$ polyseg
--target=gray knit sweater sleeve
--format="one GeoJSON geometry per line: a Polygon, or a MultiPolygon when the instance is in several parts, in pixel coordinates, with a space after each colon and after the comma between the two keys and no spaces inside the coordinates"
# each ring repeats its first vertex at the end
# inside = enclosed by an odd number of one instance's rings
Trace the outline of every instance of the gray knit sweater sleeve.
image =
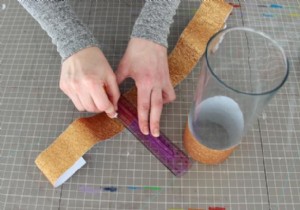
{"type": "Polygon", "coordinates": [[[76,15],[67,1],[57,0],[19,0],[22,6],[38,21],[41,26],[47,33],[51,38],[53,43],[57,46],[57,51],[61,54],[62,59],[66,59],[66,58],[82,49],[91,46],[98,46],[98,43],[91,32],[86,25],[83,24],[76,15]]]}
{"type": "Polygon", "coordinates": [[[169,30],[170,26],[173,22],[173,17],[175,14],[181,0],[147,0],[139,16],[134,25],[131,37],[138,37],[147,39],[153,41],[166,47],[168,47],[167,39],[169,34],[169,30]]]}
{"type": "MultiPolygon", "coordinates": [[[[63,60],[82,49],[91,46],[96,46],[100,47],[99,44],[87,26],[81,22],[72,9],[67,0],[18,0],[20,3],[38,22],[51,38],[53,43],[57,46],[57,50],[60,54],[63,60]]],[[[135,23],[132,34],[132,37],[138,37],[148,39],[167,47],[167,39],[169,32],[169,27],[173,21],[173,17],[179,4],[180,0],[146,0],[146,2],[141,13],[135,23]]]]}

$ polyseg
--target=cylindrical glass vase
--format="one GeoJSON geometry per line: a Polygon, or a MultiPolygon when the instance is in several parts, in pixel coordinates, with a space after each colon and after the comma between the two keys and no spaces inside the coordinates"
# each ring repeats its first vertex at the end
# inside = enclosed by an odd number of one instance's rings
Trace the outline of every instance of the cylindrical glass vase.
{"type": "Polygon", "coordinates": [[[243,137],[253,122],[262,111],[269,101],[282,86],[287,79],[289,71],[288,61],[282,48],[273,40],[265,34],[249,28],[237,27],[222,30],[213,36],[208,43],[205,54],[203,58],[197,88],[191,110],[190,111],[184,135],[184,144],[185,148],[191,157],[200,162],[208,164],[216,164],[225,160],[240,143],[243,137]]]}

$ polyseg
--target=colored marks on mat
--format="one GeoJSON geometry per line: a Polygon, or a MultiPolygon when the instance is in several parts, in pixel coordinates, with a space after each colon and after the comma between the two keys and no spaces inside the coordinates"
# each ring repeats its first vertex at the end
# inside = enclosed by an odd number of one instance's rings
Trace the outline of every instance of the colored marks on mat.
{"type": "Polygon", "coordinates": [[[170,208],[167,210],[184,210],[186,209],[176,208],[170,208]]]}
{"type": "Polygon", "coordinates": [[[300,7],[294,6],[287,6],[279,4],[270,4],[266,5],[256,5],[259,7],[265,7],[275,9],[300,9],[300,7]]]}
{"type": "MultiPolygon", "coordinates": [[[[241,4],[235,3],[228,3],[235,8],[241,8],[243,6],[256,6],[262,8],[280,9],[288,9],[286,8],[293,9],[300,9],[300,7],[286,6],[279,4],[257,4],[245,3],[241,4]]],[[[283,16],[294,17],[299,18],[300,17],[300,13],[293,13],[285,14],[267,13],[263,13],[262,16],[266,18],[273,18],[279,16],[283,16]]]]}
{"type": "Polygon", "coordinates": [[[287,9],[285,8],[294,9],[300,9],[300,7],[294,6],[286,6],[278,4],[269,4],[271,5],[267,5],[267,7],[275,9],[287,9]]]}
{"type": "Polygon", "coordinates": [[[162,188],[158,186],[141,186],[143,187],[136,186],[118,187],[111,187],[113,186],[107,187],[96,187],[84,185],[78,187],[80,192],[94,194],[102,192],[115,192],[121,189],[125,189],[133,191],[138,190],[146,190],[157,191],[162,190],[162,188]]]}
{"type": "Polygon", "coordinates": [[[84,186],[85,185],[79,187],[79,191],[82,192],[87,193],[94,194],[102,192],[116,192],[117,190],[117,188],[115,187],[100,187],[84,186]]]}
{"type": "Polygon", "coordinates": [[[292,17],[300,17],[300,13],[290,13],[289,15],[292,17]]]}
{"type": "Polygon", "coordinates": [[[283,5],[277,4],[270,4],[269,7],[272,8],[279,9],[283,9],[284,8],[283,5]]]}
{"type": "Polygon", "coordinates": [[[105,187],[104,186],[103,191],[114,192],[118,191],[117,190],[117,188],[115,187],[105,187]]]}
{"type": "Polygon", "coordinates": [[[148,190],[156,191],[161,190],[161,187],[155,186],[144,186],[143,189],[148,190]]]}
{"type": "Polygon", "coordinates": [[[244,6],[251,6],[263,8],[281,9],[300,9],[300,7],[294,6],[286,6],[279,4],[257,4],[245,3],[241,4],[237,3],[228,3],[231,5],[235,8],[241,8],[242,4],[244,6]]]}
{"type": "Polygon", "coordinates": [[[128,186],[127,189],[132,190],[137,190],[144,189],[142,187],[132,186],[128,186]]]}
{"type": "Polygon", "coordinates": [[[93,194],[99,193],[104,191],[105,192],[116,192],[117,190],[117,188],[115,187],[100,187],[84,186],[80,186],[79,189],[80,192],[88,193],[93,194]]]}
{"type": "Polygon", "coordinates": [[[190,208],[187,210],[206,210],[204,209],[200,208],[202,209],[198,208],[190,208]]]}
{"type": "Polygon", "coordinates": [[[100,193],[102,190],[102,188],[97,188],[89,186],[80,186],[79,189],[80,193],[81,192],[93,194],[100,193]]]}
{"type": "Polygon", "coordinates": [[[127,189],[130,190],[147,190],[158,191],[162,189],[161,187],[157,186],[145,186],[141,187],[133,186],[128,186],[127,189]]]}
{"type": "Polygon", "coordinates": [[[240,8],[242,6],[240,4],[230,3],[228,3],[232,6],[234,7],[232,8],[240,8]]]}
{"type": "Polygon", "coordinates": [[[263,13],[262,16],[264,17],[268,17],[269,18],[274,17],[274,14],[270,13],[263,13]]]}
{"type": "MultiPolygon", "coordinates": [[[[227,210],[225,208],[219,207],[209,207],[209,210],[227,210]]],[[[167,210],[185,210],[187,209],[179,208],[170,208],[167,210]]],[[[206,209],[200,208],[188,208],[188,210],[204,210],[206,209]]]]}
{"type": "MultiPolygon", "coordinates": [[[[287,7],[280,4],[257,4],[259,5],[255,4],[247,3],[243,3],[243,5],[248,6],[255,6],[263,8],[281,9],[288,8],[296,8],[294,7],[289,7],[289,6],[287,7]]],[[[235,8],[240,8],[241,6],[241,4],[235,3],[228,3],[235,8]]]]}
{"type": "Polygon", "coordinates": [[[262,16],[268,18],[272,18],[282,16],[297,17],[299,18],[300,17],[300,13],[295,13],[285,14],[281,14],[267,13],[263,13],[262,16]]]}
{"type": "Polygon", "coordinates": [[[209,210],[227,210],[223,207],[209,207],[209,210]]]}
{"type": "Polygon", "coordinates": [[[268,8],[268,5],[256,5],[259,7],[268,8]]]}

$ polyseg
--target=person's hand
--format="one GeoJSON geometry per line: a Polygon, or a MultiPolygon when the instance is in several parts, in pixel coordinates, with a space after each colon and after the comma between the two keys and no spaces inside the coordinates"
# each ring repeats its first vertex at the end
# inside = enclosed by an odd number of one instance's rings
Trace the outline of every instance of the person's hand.
{"type": "Polygon", "coordinates": [[[117,104],[120,94],[117,82],[116,77],[104,55],[100,49],[96,47],[88,47],[76,53],[65,60],[62,65],[60,81],[60,88],[73,102],[76,107],[79,111],[98,112],[106,112],[109,117],[116,117],[117,104]]]}
{"type": "Polygon", "coordinates": [[[167,58],[167,49],[160,45],[144,39],[136,38],[132,38],[129,42],[125,53],[120,63],[116,74],[117,76],[118,84],[128,77],[134,78],[138,91],[138,112],[139,126],[144,135],[149,135],[149,127],[153,136],[159,136],[159,126],[162,109],[164,104],[175,100],[175,93],[170,80],[167,58]],[[150,127],[148,123],[150,120],[150,127]]]}

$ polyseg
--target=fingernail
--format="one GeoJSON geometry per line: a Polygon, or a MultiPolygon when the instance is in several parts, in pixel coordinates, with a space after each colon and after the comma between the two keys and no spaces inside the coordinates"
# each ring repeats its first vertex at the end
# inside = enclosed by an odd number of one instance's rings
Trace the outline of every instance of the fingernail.
{"type": "Polygon", "coordinates": [[[118,114],[117,112],[113,112],[115,113],[110,113],[107,115],[111,118],[117,118],[118,114]]]}
{"type": "Polygon", "coordinates": [[[145,135],[149,135],[149,131],[147,126],[146,125],[143,129],[143,134],[145,135]]]}
{"type": "Polygon", "coordinates": [[[153,134],[154,137],[159,137],[160,133],[158,129],[154,129],[153,134]]]}

